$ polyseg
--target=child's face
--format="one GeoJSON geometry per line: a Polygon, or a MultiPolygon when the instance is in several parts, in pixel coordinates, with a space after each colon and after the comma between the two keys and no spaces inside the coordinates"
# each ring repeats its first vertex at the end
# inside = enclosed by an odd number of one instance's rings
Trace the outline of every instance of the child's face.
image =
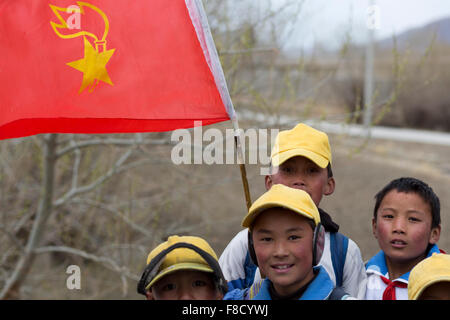
{"type": "Polygon", "coordinates": [[[282,184],[292,188],[302,189],[310,195],[316,206],[319,206],[321,199],[323,195],[329,195],[333,193],[335,185],[334,178],[328,178],[328,173],[327,168],[321,168],[312,161],[305,157],[299,156],[288,159],[280,165],[276,173],[266,176],[265,181],[267,191],[274,184],[282,184]]]}
{"type": "Polygon", "coordinates": [[[252,234],[258,265],[262,272],[272,283],[277,293],[283,296],[290,295],[298,290],[313,278],[312,259],[312,247],[313,231],[307,219],[286,209],[278,208],[271,208],[261,213],[255,220],[252,226],[252,234]]]}
{"type": "Polygon", "coordinates": [[[418,194],[399,192],[396,190],[391,190],[383,199],[377,212],[377,218],[372,221],[373,228],[373,232],[378,241],[380,247],[390,261],[400,264],[409,265],[413,266],[425,257],[428,244],[435,244],[439,239],[440,231],[440,227],[431,228],[432,222],[431,208],[418,194]]]}
{"type": "Polygon", "coordinates": [[[159,280],[152,286],[151,291],[147,297],[153,300],[215,300],[222,299],[222,295],[214,284],[211,274],[199,271],[189,270],[181,270],[167,275],[159,280]]]}
{"type": "Polygon", "coordinates": [[[426,288],[422,294],[420,296],[418,300],[450,300],[450,282],[446,281],[448,282],[442,282],[436,283],[426,288]]]}

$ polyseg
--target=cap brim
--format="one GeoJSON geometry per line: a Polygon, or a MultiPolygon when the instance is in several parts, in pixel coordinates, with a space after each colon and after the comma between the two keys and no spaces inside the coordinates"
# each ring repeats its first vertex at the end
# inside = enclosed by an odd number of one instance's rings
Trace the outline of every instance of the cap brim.
{"type": "Polygon", "coordinates": [[[322,168],[326,168],[329,163],[328,159],[318,154],[308,150],[299,148],[294,148],[296,149],[292,149],[285,151],[281,152],[273,156],[271,160],[273,166],[279,166],[286,161],[293,157],[297,156],[301,156],[305,157],[309,159],[322,168]]]}
{"type": "Polygon", "coordinates": [[[199,271],[203,272],[214,273],[213,269],[210,267],[202,264],[190,263],[180,263],[167,268],[156,275],[145,288],[147,290],[163,277],[177,271],[184,270],[188,270],[199,271]]]}
{"type": "Polygon", "coordinates": [[[441,282],[450,282],[450,276],[440,276],[430,281],[426,282],[426,284],[422,286],[422,288],[411,296],[410,299],[411,300],[417,300],[418,297],[430,286],[436,283],[441,282]]]}
{"type": "Polygon", "coordinates": [[[285,202],[279,201],[281,202],[275,201],[270,201],[272,202],[267,202],[260,206],[253,208],[253,210],[246,216],[242,222],[242,226],[246,228],[249,228],[252,224],[253,222],[256,218],[261,212],[271,208],[279,207],[287,209],[293,211],[301,216],[313,220],[317,225],[317,221],[315,220],[313,215],[306,212],[301,211],[294,207],[288,205],[287,206],[285,202]]]}

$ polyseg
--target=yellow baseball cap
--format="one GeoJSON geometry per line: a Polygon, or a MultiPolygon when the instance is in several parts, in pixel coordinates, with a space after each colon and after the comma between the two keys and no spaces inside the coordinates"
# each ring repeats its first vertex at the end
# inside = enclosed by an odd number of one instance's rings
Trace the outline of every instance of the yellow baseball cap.
{"type": "MultiPolygon", "coordinates": [[[[145,287],[145,291],[152,287],[155,283],[163,277],[176,271],[183,270],[193,270],[211,273],[215,272],[205,259],[200,256],[200,254],[189,248],[181,247],[172,250],[166,254],[159,266],[157,273],[145,287]]],[[[153,250],[149,254],[147,258],[147,265],[149,265],[152,260],[162,252],[172,246],[181,243],[192,245],[204,251],[214,258],[218,263],[217,255],[208,243],[203,238],[192,236],[178,236],[174,235],[169,237],[167,241],[159,245],[153,250]]]]}
{"type": "Polygon", "coordinates": [[[435,283],[445,281],[450,281],[450,255],[446,254],[440,254],[434,253],[432,256],[423,260],[414,267],[410,273],[408,284],[408,300],[417,300],[426,288],[435,283]]]}
{"type": "Polygon", "coordinates": [[[320,216],[316,206],[308,193],[303,190],[291,188],[281,184],[275,184],[266,192],[254,202],[250,208],[248,213],[242,222],[242,226],[248,228],[251,226],[255,218],[262,212],[270,208],[279,207],[285,208],[314,221],[317,226],[320,221],[320,216]]]}
{"type": "Polygon", "coordinates": [[[307,125],[301,123],[290,130],[280,131],[276,138],[274,146],[271,153],[272,166],[278,166],[290,158],[297,156],[303,156],[309,159],[315,163],[321,168],[325,168],[332,160],[331,150],[328,137],[324,132],[315,129],[307,125]]]}

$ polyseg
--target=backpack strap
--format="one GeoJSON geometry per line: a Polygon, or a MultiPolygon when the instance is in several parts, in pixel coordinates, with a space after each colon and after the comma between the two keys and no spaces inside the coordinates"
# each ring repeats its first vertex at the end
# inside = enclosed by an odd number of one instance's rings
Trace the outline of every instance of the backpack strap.
{"type": "Polygon", "coordinates": [[[258,268],[256,264],[254,263],[249,251],[247,251],[247,252],[244,264],[244,269],[245,277],[243,281],[244,281],[244,288],[247,288],[251,286],[251,285],[254,281],[257,268],[258,268]]]}
{"type": "Polygon", "coordinates": [[[244,296],[244,300],[251,300],[257,295],[261,288],[263,283],[264,279],[261,279],[261,280],[254,282],[249,288],[245,290],[244,296]]]}
{"type": "Polygon", "coordinates": [[[336,279],[336,287],[341,287],[343,283],[344,268],[346,257],[348,246],[348,238],[340,233],[336,232],[330,234],[330,243],[331,255],[332,263],[336,279]]]}
{"type": "Polygon", "coordinates": [[[329,297],[328,300],[345,300],[345,299],[350,296],[342,289],[343,288],[338,287],[334,288],[329,297]]]}

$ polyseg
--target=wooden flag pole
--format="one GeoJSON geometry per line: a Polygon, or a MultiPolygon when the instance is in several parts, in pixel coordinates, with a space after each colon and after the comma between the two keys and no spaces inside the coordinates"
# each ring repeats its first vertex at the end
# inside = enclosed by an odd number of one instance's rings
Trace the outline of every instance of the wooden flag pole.
{"type": "Polygon", "coordinates": [[[250,194],[248,181],[247,178],[245,165],[243,151],[242,147],[241,138],[236,116],[232,118],[232,121],[234,129],[234,138],[238,161],[240,169],[241,174],[241,178],[243,185],[246,203],[247,209],[248,211],[250,208],[252,203],[250,194]]]}

